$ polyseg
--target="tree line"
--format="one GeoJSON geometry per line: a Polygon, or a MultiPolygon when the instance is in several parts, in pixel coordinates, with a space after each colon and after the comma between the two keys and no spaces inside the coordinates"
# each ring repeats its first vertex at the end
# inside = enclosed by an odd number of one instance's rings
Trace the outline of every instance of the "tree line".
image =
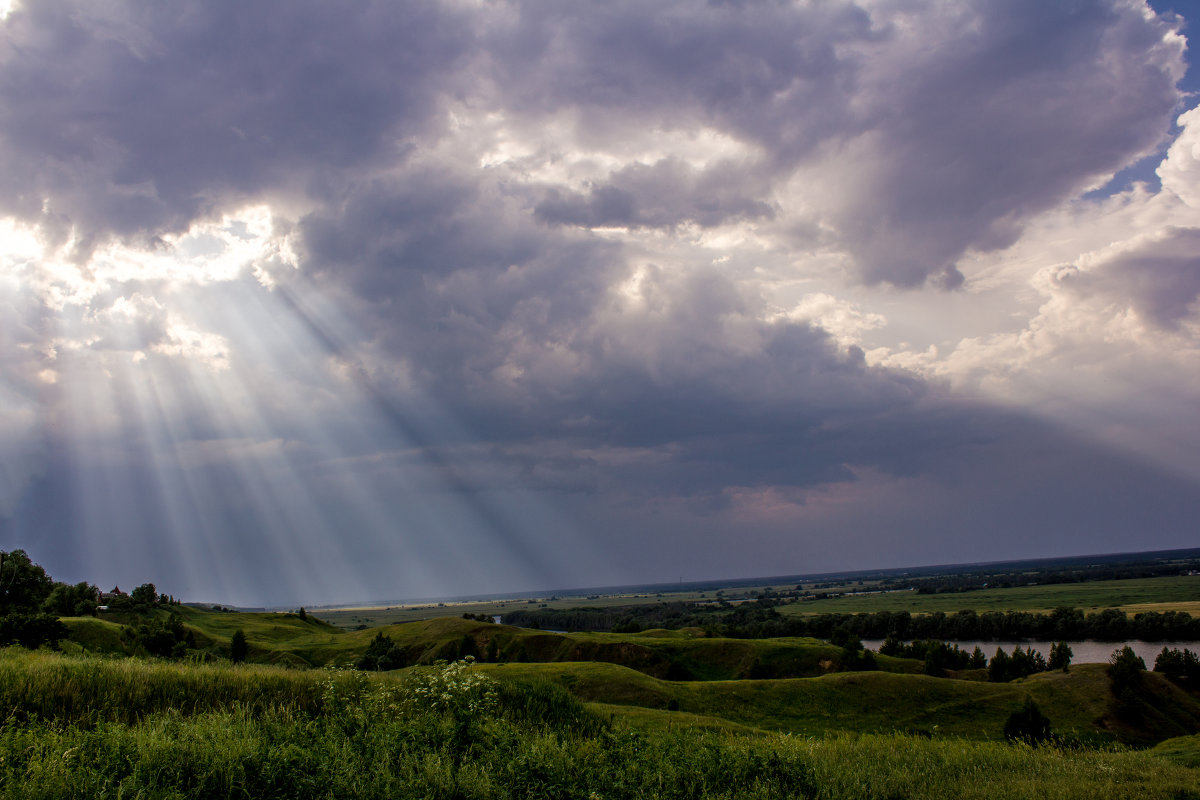
{"type": "Polygon", "coordinates": [[[765,638],[787,636],[804,636],[827,639],[840,628],[864,639],[884,639],[890,636],[903,640],[969,640],[992,641],[1034,639],[1052,641],[1093,639],[1099,641],[1200,641],[1200,620],[1185,612],[1141,612],[1131,616],[1121,610],[1110,608],[1087,614],[1079,608],[1063,607],[1048,613],[964,610],[949,614],[940,612],[918,615],[905,611],[886,611],[852,614],[827,613],[800,617],[783,616],[770,598],[735,605],[724,603],[702,605],[689,602],[665,602],[652,605],[562,609],[519,609],[505,614],[503,622],[517,626],[557,630],[631,632],[654,628],[678,629],[685,627],[703,628],[709,635],[737,638],[765,638]]]}
{"type": "Polygon", "coordinates": [[[962,592],[992,588],[1007,588],[1034,584],[1046,585],[1116,580],[1141,579],[1174,576],[1200,569],[1200,557],[1193,550],[1146,562],[1122,560],[1108,563],[1075,564],[1068,566],[1032,567],[1026,564],[1018,568],[982,567],[971,569],[960,569],[950,574],[918,576],[886,577],[878,582],[877,588],[884,590],[909,589],[925,594],[962,592]]]}
{"type": "MultiPolygon", "coordinates": [[[[19,644],[32,649],[42,645],[56,646],[68,633],[66,628],[58,619],[64,616],[94,616],[99,609],[103,593],[95,586],[84,582],[70,584],[53,580],[41,565],[35,564],[23,550],[17,549],[9,552],[0,551],[0,646],[19,644]]],[[[115,610],[142,611],[162,605],[175,604],[173,598],[158,593],[153,583],[139,585],[129,594],[114,592],[105,598],[109,608],[115,610]]],[[[166,649],[165,641],[168,636],[173,638],[173,642],[182,640],[181,625],[144,625],[129,634],[135,638],[144,638],[148,645],[145,649],[153,653],[166,649]]]]}

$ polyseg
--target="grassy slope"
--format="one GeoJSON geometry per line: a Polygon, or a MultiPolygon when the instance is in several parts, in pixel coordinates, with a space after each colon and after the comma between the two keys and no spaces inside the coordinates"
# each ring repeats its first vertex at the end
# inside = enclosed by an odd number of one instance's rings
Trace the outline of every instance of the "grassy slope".
{"type": "MultiPolygon", "coordinates": [[[[1195,743],[1178,739],[1144,752],[1015,747],[954,737],[844,734],[816,738],[767,734],[692,713],[637,709],[621,715],[651,729],[641,734],[619,725],[589,733],[561,715],[505,718],[494,712],[475,715],[463,741],[459,727],[427,712],[386,711],[352,699],[356,684],[391,684],[401,675],[360,676],[265,667],[193,666],[122,659],[80,658],[0,649],[0,702],[41,715],[43,720],[13,716],[0,731],[0,795],[19,797],[128,797],[163,798],[231,796],[312,797],[630,797],[818,797],[834,800],[870,798],[974,798],[990,800],[1093,797],[1177,800],[1199,797],[1200,772],[1187,765],[1195,743]],[[346,685],[336,694],[347,703],[309,703],[331,678],[346,685]]],[[[569,673],[574,664],[490,666],[493,675],[569,673]]],[[[840,685],[848,675],[806,680],[750,682],[769,692],[776,684],[840,685]]],[[[583,665],[622,674],[650,688],[665,683],[614,665],[583,665]]],[[[691,688],[722,689],[722,683],[668,684],[685,696],[691,688]]],[[[937,682],[920,677],[875,675],[866,680],[937,682]]]]}
{"type": "MultiPolygon", "coordinates": [[[[832,669],[841,649],[815,639],[742,640],[697,638],[695,631],[658,631],[635,634],[586,633],[559,634],[447,617],[357,631],[342,631],[322,623],[303,622],[293,615],[267,614],[238,614],[189,609],[183,614],[185,624],[201,638],[226,646],[234,630],[243,628],[251,645],[251,661],[312,666],[353,664],[379,633],[389,637],[403,650],[409,664],[472,655],[482,659],[521,662],[594,661],[626,665],[658,678],[724,680],[752,677],[794,677],[820,675],[832,669]]],[[[881,667],[897,671],[916,671],[920,666],[909,660],[880,658],[881,667]]],[[[99,627],[95,620],[71,621],[81,634],[99,627]]]]}
{"type": "Polygon", "coordinates": [[[90,653],[123,655],[127,653],[121,638],[121,631],[123,626],[115,622],[91,617],[69,617],[61,620],[68,629],[70,640],[62,645],[69,652],[85,651],[90,653]]]}
{"type": "MultiPolygon", "coordinates": [[[[198,638],[224,647],[235,629],[247,631],[253,661],[294,666],[351,665],[379,632],[390,636],[412,664],[493,652],[507,664],[486,666],[500,677],[549,677],[585,701],[637,708],[636,715],[652,724],[672,700],[680,711],[713,724],[808,733],[896,731],[941,732],[972,738],[996,738],[1009,714],[1026,694],[1033,697],[1058,731],[1144,744],[1200,731],[1200,702],[1153,674],[1147,674],[1138,719],[1121,721],[1113,712],[1107,675],[1101,665],[1078,665],[1068,673],[1046,673],[1007,685],[919,676],[920,665],[913,660],[879,658],[889,672],[841,673],[831,672],[840,650],[813,639],[738,640],[696,637],[696,632],[652,631],[635,634],[559,634],[446,618],[346,633],[320,622],[279,614],[240,614],[187,609],[182,616],[198,638]]],[[[89,652],[120,652],[120,626],[106,619],[66,619],[75,639],[89,652]]],[[[676,723],[684,717],[667,715],[658,723],[676,723]]]]}
{"type": "Polygon", "coordinates": [[[1146,676],[1148,686],[1146,712],[1142,724],[1121,723],[1112,712],[1108,678],[1102,665],[1082,665],[1066,673],[1048,673],[1004,685],[875,672],[832,674],[817,678],[747,681],[672,682],[659,680],[617,665],[566,663],[485,665],[481,667],[500,679],[547,678],[559,683],[581,699],[613,709],[633,706],[632,718],[642,724],[662,726],[681,723],[685,718],[665,710],[673,699],[681,712],[715,725],[730,723],[742,727],[805,734],[825,734],[837,731],[935,733],[973,739],[1000,739],[1004,721],[1028,694],[1051,720],[1054,731],[1099,741],[1116,739],[1145,745],[1177,733],[1200,730],[1200,703],[1152,673],[1146,676]],[[1169,722],[1153,715],[1155,707],[1171,708],[1169,722]]]}
{"type": "MultiPolygon", "coordinates": [[[[999,739],[1005,718],[1028,695],[1034,699],[1059,733],[1074,733],[1082,738],[1150,744],[1171,735],[1200,732],[1200,700],[1181,692],[1157,675],[1145,674],[1141,722],[1120,722],[1113,713],[1107,675],[1102,665],[1079,666],[1066,673],[1047,673],[1007,685],[884,673],[841,673],[806,679],[668,682],[616,664],[567,662],[481,665],[476,668],[504,681],[536,679],[555,681],[579,699],[621,712],[639,725],[654,728],[694,725],[807,734],[899,732],[956,736],[968,739],[999,739]],[[679,711],[664,710],[674,701],[679,711]]],[[[328,672],[263,666],[191,665],[130,659],[82,658],[10,648],[0,651],[0,704],[45,718],[129,720],[169,708],[188,713],[229,706],[315,708],[328,672]]],[[[372,682],[403,680],[405,672],[370,675],[372,682]]],[[[340,673],[333,680],[354,682],[354,673],[340,673]]]]}
{"type": "Polygon", "coordinates": [[[1184,766],[1200,769],[1200,734],[1172,738],[1159,743],[1154,747],[1152,752],[1184,766]]]}

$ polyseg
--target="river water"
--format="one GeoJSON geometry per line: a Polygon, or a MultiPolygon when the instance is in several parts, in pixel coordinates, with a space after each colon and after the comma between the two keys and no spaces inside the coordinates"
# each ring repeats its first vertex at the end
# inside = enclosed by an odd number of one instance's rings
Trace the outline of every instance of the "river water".
{"type": "MultiPolygon", "coordinates": [[[[1116,642],[1101,642],[1088,640],[1067,642],[1073,652],[1071,663],[1108,663],[1110,657],[1114,651],[1128,645],[1144,660],[1148,669],[1153,669],[1155,659],[1164,647],[1172,649],[1187,649],[1200,654],[1200,642],[1152,642],[1138,641],[1116,642]]],[[[1017,646],[1027,649],[1032,648],[1048,658],[1053,642],[1033,641],[949,641],[948,644],[957,644],[960,649],[972,652],[976,646],[980,647],[990,660],[998,648],[1002,648],[1009,654],[1017,646]]],[[[877,651],[883,640],[862,640],[865,648],[877,651]]]]}

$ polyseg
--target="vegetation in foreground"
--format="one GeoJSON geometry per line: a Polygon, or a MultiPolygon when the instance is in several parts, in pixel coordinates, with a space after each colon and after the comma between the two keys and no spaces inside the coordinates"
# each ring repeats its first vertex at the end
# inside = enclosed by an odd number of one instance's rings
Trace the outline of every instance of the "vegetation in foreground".
{"type": "MultiPolygon", "coordinates": [[[[1048,663],[1032,650],[1017,650],[1002,663],[934,641],[891,642],[890,655],[865,652],[850,625],[832,626],[828,638],[724,638],[702,628],[564,634],[498,625],[475,614],[345,633],[306,613],[254,614],[184,607],[146,583],[129,596],[55,583],[19,551],[0,564],[27,581],[8,581],[0,598],[0,633],[28,647],[62,647],[66,654],[13,647],[0,652],[0,795],[8,797],[822,797],[1199,797],[1195,734],[1200,728],[1196,654],[1164,648],[1152,674],[1128,647],[1107,665],[1069,667],[1070,648],[1057,644],[1048,663]],[[109,604],[98,617],[87,613],[91,596],[109,604]],[[335,663],[352,669],[310,669],[335,663]]],[[[716,608],[749,625],[775,609],[773,598],[716,608]]],[[[1056,620],[1078,620],[1082,615],[1060,611],[1056,620]]]]}
{"type": "Polygon", "coordinates": [[[190,797],[655,798],[1068,798],[1090,796],[1141,798],[1199,798],[1200,772],[1186,763],[1188,744],[1152,751],[1044,746],[897,734],[843,734],[825,738],[705,729],[673,711],[643,712],[666,720],[658,725],[636,726],[580,702],[557,684],[537,680],[493,678],[505,668],[482,671],[464,661],[385,674],[243,666],[199,666],[8,651],[3,656],[0,686],[10,698],[22,689],[73,696],[77,702],[55,714],[12,713],[0,728],[0,792],[10,798],[190,797]],[[132,706],[123,695],[137,685],[150,687],[132,706]]]}

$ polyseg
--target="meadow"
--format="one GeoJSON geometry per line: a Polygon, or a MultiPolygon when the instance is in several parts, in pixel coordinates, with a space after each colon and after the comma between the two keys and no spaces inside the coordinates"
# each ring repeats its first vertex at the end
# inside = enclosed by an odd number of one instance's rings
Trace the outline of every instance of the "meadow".
{"type": "Polygon", "coordinates": [[[1200,798],[1196,737],[1172,739],[1153,749],[1010,744],[934,731],[919,733],[776,733],[753,726],[705,726],[691,713],[641,708],[635,717],[613,713],[616,706],[582,702],[556,681],[510,665],[479,669],[460,662],[385,674],[256,666],[166,664],[98,657],[10,651],[0,654],[0,690],[11,713],[0,730],[0,794],[15,798],[349,797],[354,798],[829,798],[1021,798],[1025,797],[1200,798]],[[51,711],[51,704],[67,696],[74,701],[51,711]],[[13,702],[19,696],[33,698],[27,707],[13,702]]]}
{"type": "MultiPolygon", "coordinates": [[[[1105,664],[1080,664],[1003,683],[989,683],[987,669],[946,670],[934,678],[921,660],[877,655],[865,663],[853,650],[817,638],[727,638],[698,627],[618,633],[536,631],[460,616],[435,616],[382,625],[343,627],[313,613],[240,612],[160,602],[61,620],[68,634],[56,650],[0,649],[0,796],[17,798],[404,797],[463,798],[946,798],[1200,798],[1200,689],[1145,670],[1119,684],[1105,664]],[[1005,736],[1010,716],[1031,703],[1049,721],[1052,737],[1039,745],[1005,736]],[[355,670],[373,648],[388,653],[390,672],[355,670]],[[155,632],[174,637],[171,659],[146,657],[155,632]],[[230,663],[239,632],[246,641],[243,663],[230,663]]],[[[907,611],[1026,609],[1111,598],[1103,607],[1188,603],[1200,579],[1183,577],[1019,587],[944,594],[872,594],[775,605],[783,613],[833,610],[884,610],[896,597],[907,611]]],[[[742,587],[748,597],[763,596],[765,587],[742,587]]]]}

